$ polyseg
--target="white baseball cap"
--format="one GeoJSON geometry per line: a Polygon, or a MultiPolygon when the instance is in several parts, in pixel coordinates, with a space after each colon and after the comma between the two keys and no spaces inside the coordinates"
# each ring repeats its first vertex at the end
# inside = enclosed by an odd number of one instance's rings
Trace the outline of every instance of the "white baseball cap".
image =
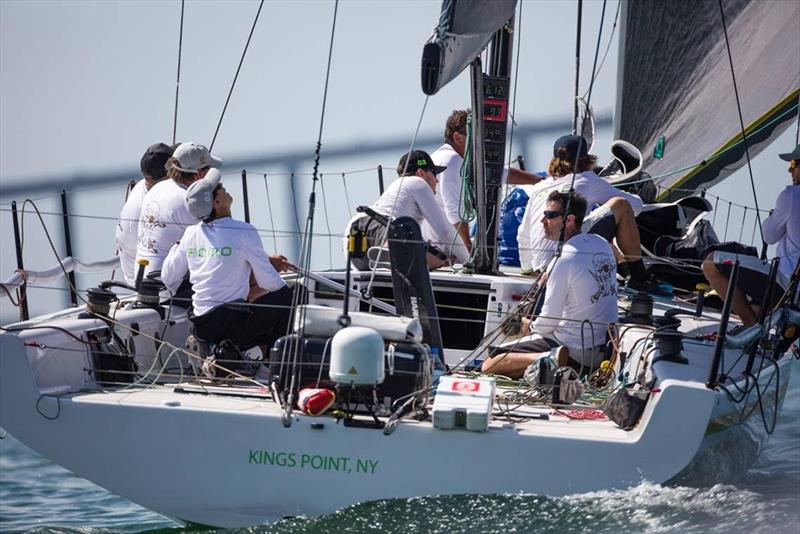
{"type": "Polygon", "coordinates": [[[185,199],[185,205],[190,214],[197,219],[201,220],[205,219],[211,215],[213,207],[213,203],[214,191],[220,182],[222,176],[219,170],[212,168],[208,172],[205,177],[191,184],[187,189],[185,199]]]}
{"type": "Polygon", "coordinates": [[[178,146],[175,150],[172,156],[178,163],[177,165],[173,163],[172,167],[184,172],[190,172],[195,173],[205,167],[220,168],[222,165],[222,160],[212,155],[206,147],[192,142],[186,142],[178,146]]]}

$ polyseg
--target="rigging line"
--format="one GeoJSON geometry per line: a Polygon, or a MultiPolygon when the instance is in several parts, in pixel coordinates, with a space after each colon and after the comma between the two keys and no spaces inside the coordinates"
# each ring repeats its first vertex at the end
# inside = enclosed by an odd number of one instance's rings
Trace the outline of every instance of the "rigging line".
{"type": "Polygon", "coordinates": [[[325,113],[326,108],[331,66],[334,40],[339,0],[336,0],[335,2],[332,26],[329,47],[325,81],[323,94],[323,98],[317,144],[315,152],[315,157],[313,171],[313,181],[316,182],[322,143],[322,137],[325,113]]]}
{"type": "MultiPolygon", "coordinates": [[[[304,269],[310,268],[313,239],[315,200],[315,194],[322,141],[322,137],[330,76],[333,48],[338,10],[339,0],[335,1],[327,63],[319,130],[315,153],[311,193],[309,199],[308,213],[301,242],[299,261],[299,268],[304,269]]],[[[300,343],[296,343],[293,351],[290,370],[291,376],[286,416],[293,410],[294,396],[294,386],[299,383],[301,369],[297,366],[301,353],[300,343]]],[[[295,307],[299,305],[304,295],[301,284],[297,284],[294,289],[292,297],[292,303],[295,307]]],[[[299,328],[298,334],[301,339],[304,334],[306,309],[302,307],[299,311],[299,317],[296,317],[299,328]]],[[[289,343],[287,342],[282,352],[281,369],[282,371],[289,343]]],[[[287,327],[287,334],[291,334],[292,320],[287,327]]]]}
{"type": "Polygon", "coordinates": [[[237,80],[251,40],[261,12],[265,0],[261,0],[242,54],[224,106],[220,117],[213,137],[209,147],[209,152],[212,150],[219,131],[237,80]]]}
{"type": "Polygon", "coordinates": [[[178,57],[177,68],[174,113],[172,142],[173,146],[176,142],[177,121],[180,79],[182,51],[182,45],[184,21],[185,0],[181,0],[180,24],[179,29],[178,57]]]}
{"type": "MultiPolygon", "coordinates": [[[[328,242],[328,246],[329,264],[331,269],[333,269],[332,252],[332,233],[330,225],[330,220],[327,208],[326,196],[323,176],[322,172],[319,177],[321,191],[322,197],[323,211],[325,216],[325,221],[328,232],[327,240],[328,242]]],[[[349,199],[348,204],[349,206],[349,199]]]]}
{"type": "MultiPolygon", "coordinates": [[[[589,87],[588,94],[588,99],[590,101],[594,83],[596,78],[596,69],[599,53],[603,28],[605,14],[606,10],[607,0],[603,0],[602,10],[595,53],[593,63],[592,70],[592,74],[589,87]]],[[[588,112],[588,104],[587,106],[587,114],[588,112]]]]}
{"type": "MultiPolygon", "coordinates": [[[[509,136],[508,157],[508,167],[511,168],[512,160],[514,133],[516,122],[515,118],[516,108],[516,100],[518,87],[521,44],[521,38],[520,29],[522,25],[522,14],[523,2],[519,2],[519,7],[518,22],[515,26],[514,31],[516,32],[517,44],[517,50],[515,60],[513,98],[512,96],[511,121],[509,136]]],[[[503,195],[504,199],[508,196],[509,183],[506,183],[505,190],[503,195]]]]}
{"type": "MultiPolygon", "coordinates": [[[[795,145],[800,144],[800,112],[798,113],[797,126],[795,140],[795,145]]],[[[798,95],[798,102],[797,107],[800,108],[800,95],[798,95]]]]}
{"type": "Polygon", "coordinates": [[[290,180],[290,184],[292,192],[292,204],[294,213],[294,217],[296,225],[297,233],[299,236],[301,233],[299,222],[299,213],[297,207],[297,195],[295,185],[295,173],[291,173],[290,180]]]}
{"type": "Polygon", "coordinates": [[[726,241],[729,224],[732,203],[728,201],[728,208],[726,218],[725,229],[723,238],[723,242],[726,241]]]}
{"type": "Polygon", "coordinates": [[[578,105],[579,87],[580,63],[581,28],[583,0],[578,0],[577,9],[576,45],[575,58],[575,73],[574,96],[573,122],[572,133],[577,133],[578,105]]]}
{"type": "Polygon", "coordinates": [[[743,230],[746,221],[747,213],[747,209],[748,209],[745,205],[744,209],[741,226],[740,227],[740,232],[739,237],[737,241],[741,243],[743,230]]]}
{"type": "MultiPolygon", "coordinates": [[[[408,153],[414,149],[424,116],[426,111],[429,95],[426,95],[413,137],[412,138],[408,153]]],[[[365,294],[371,294],[372,289],[377,269],[372,269],[369,281],[365,290],[365,294]]],[[[399,179],[400,183],[398,189],[401,189],[406,177],[405,175],[411,158],[407,157],[403,170],[399,179]]],[[[382,247],[387,240],[389,224],[383,230],[379,247],[382,247]]],[[[396,195],[392,205],[392,209],[388,215],[390,222],[394,214],[399,195],[396,195]]]]}
{"type": "Polygon", "coordinates": [[[264,173],[263,178],[266,192],[268,208],[271,227],[272,231],[272,235],[274,247],[274,253],[278,251],[277,241],[276,230],[273,217],[273,211],[271,205],[270,195],[269,190],[267,177],[267,173],[264,173]]]}
{"type": "Polygon", "coordinates": [[[349,193],[345,177],[345,173],[341,173],[341,176],[346,200],[349,216],[351,217],[353,216],[352,211],[352,205],[350,200],[349,193]]]}
{"type": "MultiPolygon", "coordinates": [[[[616,12],[610,36],[602,58],[599,65],[596,70],[593,74],[593,81],[599,74],[603,67],[609,53],[617,27],[621,4],[623,2],[619,1],[617,4],[616,12]]],[[[586,98],[588,94],[588,90],[584,95],[584,98],[586,98]]]]}
{"type": "Polygon", "coordinates": [[[757,219],[754,218],[752,234],[751,235],[750,245],[752,246],[754,244],[755,234],[757,227],[757,219]]]}
{"type": "MultiPolygon", "coordinates": [[[[736,80],[729,40],[726,21],[722,4],[722,0],[718,0],[718,3],[724,31],[725,40],[732,78],[737,107],[741,130],[742,140],[743,140],[749,176],[755,205],[757,219],[762,242],[765,245],[763,229],[758,204],[756,189],[755,187],[748,144],[747,141],[746,132],[736,80]]],[[[766,252],[766,245],[762,249],[766,252]]]]}

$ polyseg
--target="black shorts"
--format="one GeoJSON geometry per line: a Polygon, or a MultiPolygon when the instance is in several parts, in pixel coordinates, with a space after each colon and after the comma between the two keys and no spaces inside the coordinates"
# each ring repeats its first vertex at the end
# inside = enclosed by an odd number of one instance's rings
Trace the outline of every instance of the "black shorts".
{"type": "MultiPolygon", "coordinates": [[[[386,232],[385,227],[379,223],[365,215],[355,220],[348,229],[348,236],[353,229],[356,228],[362,231],[366,237],[367,241],[367,248],[380,246],[386,232]]],[[[363,257],[354,257],[351,261],[353,265],[360,271],[365,271],[370,270],[369,260],[365,254],[363,257]]]]}
{"type": "Polygon", "coordinates": [[[611,213],[601,218],[592,224],[592,226],[588,229],[588,233],[599,235],[610,242],[614,240],[616,229],[616,222],[613,213],[611,213]]]}
{"type": "Polygon", "coordinates": [[[218,343],[225,339],[230,339],[242,352],[256,345],[265,345],[270,348],[277,338],[286,335],[291,312],[292,291],[288,286],[276,291],[268,293],[250,304],[240,301],[224,304],[201,316],[189,315],[194,325],[195,335],[209,343],[218,343]]]}
{"type": "MultiPolygon", "coordinates": [[[[753,304],[761,305],[764,301],[769,284],[769,276],[770,264],[760,259],[755,255],[739,252],[733,252],[728,249],[717,248],[713,253],[712,259],[718,271],[730,279],[734,260],[740,260],[740,267],[736,286],[744,292],[753,304]]],[[[767,303],[767,309],[771,310],[775,306],[786,289],[779,272],[767,303]]]]}

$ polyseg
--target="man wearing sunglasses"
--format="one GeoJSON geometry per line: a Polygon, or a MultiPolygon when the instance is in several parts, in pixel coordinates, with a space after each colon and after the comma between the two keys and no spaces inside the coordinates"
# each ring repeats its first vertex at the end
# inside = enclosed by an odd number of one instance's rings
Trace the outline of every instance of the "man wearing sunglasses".
{"type": "Polygon", "coordinates": [[[491,348],[488,359],[482,364],[482,371],[520,379],[530,366],[542,358],[550,356],[558,367],[568,365],[583,375],[598,368],[602,359],[608,325],[617,321],[617,291],[615,259],[610,244],[599,235],[580,232],[587,206],[586,200],[578,194],[553,191],[548,196],[539,223],[547,239],[558,243],[563,229],[564,243],[561,255],[553,259],[548,269],[544,302],[540,313],[531,325],[533,334],[504,346],[491,348]]]}
{"type": "MultiPolygon", "coordinates": [[[[776,255],[780,260],[776,286],[769,304],[774,304],[788,286],[800,259],[800,144],[793,151],[778,155],[783,160],[789,162],[789,171],[793,184],[786,187],[778,196],[774,210],[763,222],[762,227],[764,240],[769,244],[777,244],[776,255]]],[[[739,317],[746,328],[757,323],[758,312],[753,305],[760,305],[763,300],[765,286],[761,280],[750,281],[741,278],[734,293],[732,306],[733,310],[739,317]]],[[[719,250],[709,253],[703,263],[703,271],[711,286],[721,295],[727,295],[728,275],[719,269],[736,255],[719,250]]]]}

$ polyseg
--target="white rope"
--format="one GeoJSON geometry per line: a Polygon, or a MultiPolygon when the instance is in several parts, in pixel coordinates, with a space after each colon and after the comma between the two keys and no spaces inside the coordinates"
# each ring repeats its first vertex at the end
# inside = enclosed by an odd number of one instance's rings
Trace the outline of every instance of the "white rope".
{"type": "MultiPolygon", "coordinates": [[[[72,257],[67,257],[60,261],[60,264],[45,270],[38,271],[30,270],[26,270],[27,278],[27,283],[32,284],[32,283],[49,281],[60,279],[64,277],[64,271],[69,272],[92,273],[110,271],[119,268],[119,258],[116,257],[106,260],[94,262],[83,262],[72,257]]],[[[16,288],[22,286],[26,281],[21,273],[17,271],[1,285],[11,288],[16,288]]],[[[6,297],[8,294],[2,293],[0,298],[6,297]]]]}

